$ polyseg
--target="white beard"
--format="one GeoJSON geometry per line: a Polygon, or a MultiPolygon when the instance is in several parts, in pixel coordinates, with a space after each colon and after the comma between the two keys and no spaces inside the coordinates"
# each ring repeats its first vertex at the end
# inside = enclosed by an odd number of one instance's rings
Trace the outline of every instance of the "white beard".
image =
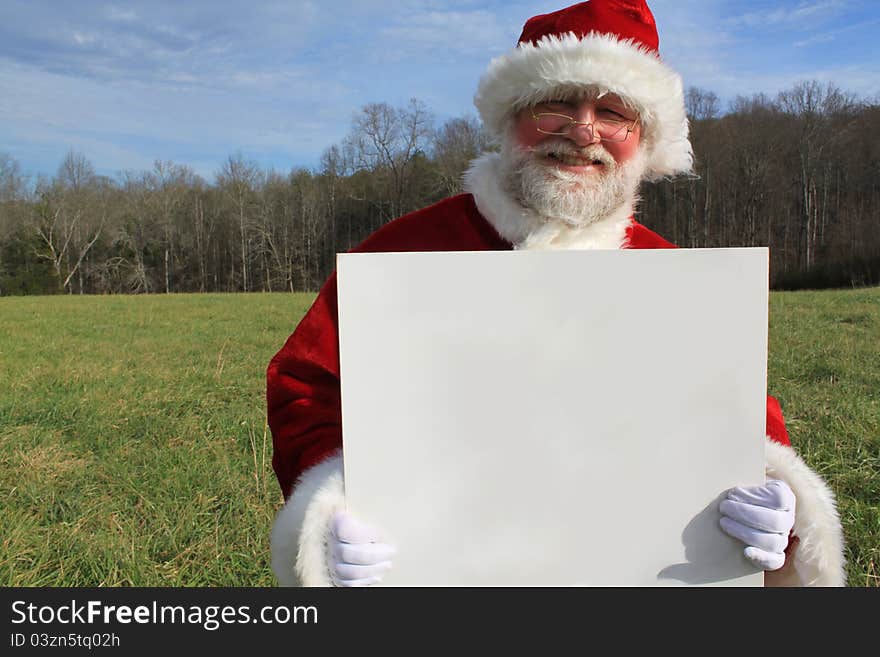
{"type": "Polygon", "coordinates": [[[521,203],[551,222],[561,222],[570,227],[581,228],[594,224],[633,200],[645,168],[645,156],[641,148],[624,165],[619,165],[600,143],[581,148],[561,139],[546,142],[525,151],[505,139],[501,151],[501,173],[510,193],[521,203]],[[587,176],[564,170],[546,163],[541,157],[551,153],[568,153],[600,161],[603,165],[603,172],[597,175],[587,176]]]}

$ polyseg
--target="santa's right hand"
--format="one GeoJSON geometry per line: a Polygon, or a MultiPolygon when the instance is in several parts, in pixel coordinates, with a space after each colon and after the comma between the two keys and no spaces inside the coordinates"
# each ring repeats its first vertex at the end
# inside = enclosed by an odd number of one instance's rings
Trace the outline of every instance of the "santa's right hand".
{"type": "Polygon", "coordinates": [[[395,547],[384,541],[381,531],[377,528],[359,521],[346,511],[339,511],[333,517],[330,524],[330,533],[328,545],[328,566],[334,586],[343,587],[368,586],[379,583],[385,574],[392,566],[391,559],[396,551],[395,547]]]}

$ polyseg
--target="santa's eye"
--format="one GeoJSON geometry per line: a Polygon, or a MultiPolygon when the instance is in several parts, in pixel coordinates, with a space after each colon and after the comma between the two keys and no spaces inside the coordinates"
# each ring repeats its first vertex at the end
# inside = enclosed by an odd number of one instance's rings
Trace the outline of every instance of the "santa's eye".
{"type": "Polygon", "coordinates": [[[634,121],[635,119],[617,110],[610,108],[600,108],[597,112],[597,117],[604,119],[625,122],[630,121],[634,121]]]}

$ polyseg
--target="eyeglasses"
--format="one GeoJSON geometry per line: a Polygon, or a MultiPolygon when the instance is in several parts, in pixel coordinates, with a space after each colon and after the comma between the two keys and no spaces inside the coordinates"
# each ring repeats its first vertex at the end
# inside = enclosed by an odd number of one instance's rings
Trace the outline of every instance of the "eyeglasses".
{"type": "Polygon", "coordinates": [[[600,141],[613,142],[622,142],[626,140],[640,119],[622,120],[607,118],[598,119],[593,122],[581,122],[567,115],[555,113],[544,112],[536,113],[533,108],[531,111],[532,117],[535,121],[537,131],[544,134],[565,136],[569,134],[573,126],[579,125],[590,126],[591,137],[599,136],[600,141]]]}

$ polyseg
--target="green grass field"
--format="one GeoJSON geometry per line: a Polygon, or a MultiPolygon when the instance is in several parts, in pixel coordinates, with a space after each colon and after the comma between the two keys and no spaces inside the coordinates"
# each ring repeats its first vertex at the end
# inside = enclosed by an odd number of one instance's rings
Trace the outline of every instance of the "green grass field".
{"type": "MultiPolygon", "coordinates": [[[[252,294],[248,295],[204,295],[0,298],[0,517],[0,584],[6,586],[273,586],[268,560],[268,532],[281,497],[271,466],[271,438],[265,425],[264,370],[311,302],[313,294],[252,294]]],[[[837,492],[848,545],[849,585],[880,587],[880,288],[866,290],[772,293],[769,389],[781,401],[796,448],[837,492]]]]}

